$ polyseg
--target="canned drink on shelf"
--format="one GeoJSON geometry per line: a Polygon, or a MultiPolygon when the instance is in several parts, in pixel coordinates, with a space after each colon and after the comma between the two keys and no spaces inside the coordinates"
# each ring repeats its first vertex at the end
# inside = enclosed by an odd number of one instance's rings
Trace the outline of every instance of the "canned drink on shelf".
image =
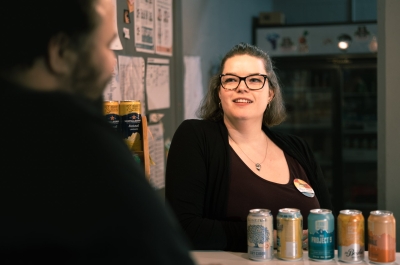
{"type": "Polygon", "coordinates": [[[320,261],[328,261],[334,258],[335,232],[334,218],[331,210],[325,209],[313,209],[308,216],[308,253],[309,259],[320,261]]]}
{"type": "Polygon", "coordinates": [[[338,238],[338,259],[341,261],[351,263],[357,263],[363,261],[364,257],[365,242],[364,241],[364,218],[360,210],[341,210],[337,220],[338,238]]]}
{"type": "Polygon", "coordinates": [[[120,130],[120,123],[119,106],[119,102],[117,101],[104,101],[103,104],[103,111],[106,118],[109,123],[115,131],[119,132],[120,130]]]}
{"type": "Polygon", "coordinates": [[[122,135],[125,141],[132,151],[142,151],[142,145],[140,132],[141,120],[141,105],[139,100],[125,100],[120,102],[119,106],[121,121],[121,129],[122,135]]]}
{"type": "Polygon", "coordinates": [[[277,258],[284,260],[292,261],[301,260],[303,256],[302,241],[303,219],[300,210],[292,208],[284,208],[279,210],[277,217],[277,258]]]}
{"type": "Polygon", "coordinates": [[[375,211],[371,211],[368,220],[368,257],[370,262],[379,263],[391,263],[395,261],[396,249],[396,222],[393,213],[390,211],[385,211],[377,210],[375,211]]]}
{"type": "Polygon", "coordinates": [[[273,217],[270,210],[266,209],[251,209],[247,217],[247,233],[248,255],[250,259],[260,261],[267,260],[271,260],[273,256],[273,217]]]}

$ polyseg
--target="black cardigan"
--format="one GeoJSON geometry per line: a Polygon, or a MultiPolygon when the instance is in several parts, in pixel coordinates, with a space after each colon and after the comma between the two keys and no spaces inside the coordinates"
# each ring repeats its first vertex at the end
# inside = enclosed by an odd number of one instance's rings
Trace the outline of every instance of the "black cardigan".
{"type": "MultiPolygon", "coordinates": [[[[246,221],[226,221],[226,212],[228,193],[230,169],[228,131],[223,121],[216,122],[201,120],[186,120],[179,127],[175,133],[172,141],[168,156],[166,172],[166,199],[174,211],[183,228],[191,239],[195,249],[239,251],[246,252],[247,248],[246,221]]],[[[304,169],[320,203],[321,208],[332,209],[332,205],[330,199],[321,170],[306,142],[295,136],[274,132],[263,125],[263,130],[273,142],[285,152],[296,159],[304,169]]]]}

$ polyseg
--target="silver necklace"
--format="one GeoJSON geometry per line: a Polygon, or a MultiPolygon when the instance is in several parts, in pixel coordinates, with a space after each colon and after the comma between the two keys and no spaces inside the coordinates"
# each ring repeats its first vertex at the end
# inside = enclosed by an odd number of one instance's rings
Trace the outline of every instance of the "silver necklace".
{"type": "Polygon", "coordinates": [[[261,163],[257,163],[252,160],[241,148],[228,133],[229,138],[235,143],[246,157],[255,164],[256,169],[259,171],[261,170],[261,164],[264,163],[265,160],[267,155],[268,149],[268,139],[267,142],[267,147],[264,159],[263,160],[261,163]]]}

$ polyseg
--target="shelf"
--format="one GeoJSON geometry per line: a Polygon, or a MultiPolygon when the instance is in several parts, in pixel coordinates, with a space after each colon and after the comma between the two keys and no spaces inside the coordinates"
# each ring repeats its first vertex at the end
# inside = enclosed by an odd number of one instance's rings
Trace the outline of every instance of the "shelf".
{"type": "Polygon", "coordinates": [[[277,126],[276,128],[281,129],[299,129],[303,130],[314,129],[318,129],[331,130],[332,128],[332,127],[331,123],[320,123],[318,124],[282,124],[277,126]]]}
{"type": "Polygon", "coordinates": [[[375,129],[343,129],[343,134],[376,134],[377,132],[377,130],[375,129]]]}
{"type": "Polygon", "coordinates": [[[149,152],[148,133],[148,129],[147,120],[146,116],[142,116],[141,124],[139,133],[140,133],[141,137],[140,145],[134,145],[136,146],[130,148],[133,155],[134,156],[138,156],[140,160],[140,163],[143,168],[143,170],[147,179],[149,180],[150,176],[150,156],[149,152]]]}
{"type": "Polygon", "coordinates": [[[353,149],[343,149],[343,158],[344,162],[376,162],[377,160],[377,150],[372,150],[357,148],[353,149]]]}
{"type": "Polygon", "coordinates": [[[343,97],[355,97],[364,98],[373,97],[377,97],[377,94],[376,93],[366,92],[344,92],[343,95],[343,97]]]}
{"type": "Polygon", "coordinates": [[[376,209],[377,207],[377,203],[360,203],[348,202],[344,204],[345,208],[350,209],[364,210],[365,209],[376,209]]]}

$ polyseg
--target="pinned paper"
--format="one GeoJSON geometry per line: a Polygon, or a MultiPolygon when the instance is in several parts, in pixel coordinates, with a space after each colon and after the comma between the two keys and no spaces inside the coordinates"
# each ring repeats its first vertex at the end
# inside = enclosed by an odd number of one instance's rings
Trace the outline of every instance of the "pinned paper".
{"type": "Polygon", "coordinates": [[[153,123],[156,123],[160,121],[164,116],[164,114],[160,113],[152,113],[151,115],[150,113],[149,121],[153,123]]]}
{"type": "Polygon", "coordinates": [[[127,0],[127,2],[128,8],[130,13],[134,11],[134,0],[127,0]]]}
{"type": "Polygon", "coordinates": [[[114,7],[114,26],[116,34],[116,36],[109,47],[113,50],[122,50],[123,48],[121,43],[120,38],[118,34],[117,19],[117,5],[116,0],[113,1],[114,7]]]}
{"type": "Polygon", "coordinates": [[[124,38],[129,39],[130,39],[130,32],[128,28],[123,28],[124,38]]]}

